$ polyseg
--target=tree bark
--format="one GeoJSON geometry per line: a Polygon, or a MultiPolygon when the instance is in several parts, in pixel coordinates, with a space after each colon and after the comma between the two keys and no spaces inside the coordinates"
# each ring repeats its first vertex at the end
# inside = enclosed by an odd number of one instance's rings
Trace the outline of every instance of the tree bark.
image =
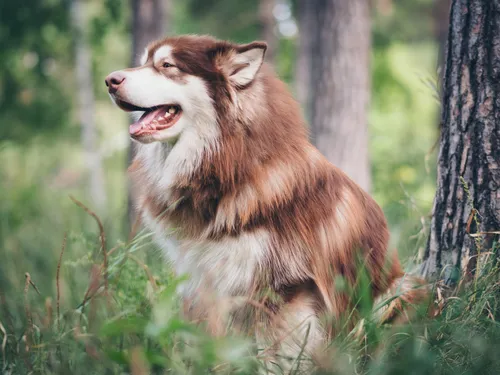
{"type": "Polygon", "coordinates": [[[475,271],[478,251],[489,251],[497,235],[489,232],[500,230],[500,85],[500,0],[452,0],[446,64],[444,73],[442,123],[438,161],[437,193],[435,198],[428,242],[422,272],[425,277],[441,278],[450,283],[457,282],[461,269],[465,276],[472,276],[475,271]]]}
{"type": "Polygon", "coordinates": [[[259,7],[259,17],[261,28],[261,35],[263,40],[267,42],[268,46],[266,53],[266,59],[269,63],[274,64],[279,44],[279,39],[275,29],[276,29],[276,21],[273,12],[274,8],[276,4],[276,0],[260,0],[259,7]]]}
{"type": "Polygon", "coordinates": [[[310,6],[314,7],[314,21],[311,26],[313,31],[310,75],[311,83],[309,95],[311,103],[311,133],[313,141],[322,153],[334,164],[343,170],[364,189],[368,191],[371,185],[369,160],[367,119],[370,96],[370,55],[371,37],[370,2],[365,0],[312,0],[310,6]]]}
{"type": "MultiPolygon", "coordinates": [[[[172,5],[171,0],[131,0],[132,14],[132,45],[131,66],[136,66],[140,65],[140,59],[145,49],[150,42],[163,37],[169,32],[171,9],[172,5]]],[[[132,201],[132,196],[129,182],[127,212],[128,230],[129,234],[134,228],[133,227],[136,221],[135,212],[132,201]]],[[[127,166],[130,165],[134,155],[134,144],[130,142],[127,160],[127,166]]]]}
{"type": "Polygon", "coordinates": [[[102,163],[102,159],[99,148],[95,117],[93,79],[91,61],[91,51],[85,35],[85,30],[87,26],[87,22],[82,0],[72,0],[70,12],[74,30],[76,82],[77,86],[78,104],[78,116],[82,131],[82,144],[85,156],[84,158],[89,178],[89,194],[93,204],[98,211],[102,210],[106,206],[107,196],[102,163]]]}
{"type": "Polygon", "coordinates": [[[132,36],[133,40],[132,49],[132,66],[138,66],[144,50],[150,42],[165,36],[169,30],[171,7],[171,0],[132,0],[132,36]]]}

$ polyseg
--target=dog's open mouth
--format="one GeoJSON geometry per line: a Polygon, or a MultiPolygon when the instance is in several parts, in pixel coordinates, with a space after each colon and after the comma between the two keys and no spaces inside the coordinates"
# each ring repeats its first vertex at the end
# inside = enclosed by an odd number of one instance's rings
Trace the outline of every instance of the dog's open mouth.
{"type": "Polygon", "coordinates": [[[181,106],[173,104],[169,104],[167,105],[158,106],[150,108],[140,108],[136,107],[136,110],[140,110],[145,111],[139,120],[129,126],[129,132],[131,136],[138,137],[149,134],[172,127],[180,118],[182,111],[181,106]]]}

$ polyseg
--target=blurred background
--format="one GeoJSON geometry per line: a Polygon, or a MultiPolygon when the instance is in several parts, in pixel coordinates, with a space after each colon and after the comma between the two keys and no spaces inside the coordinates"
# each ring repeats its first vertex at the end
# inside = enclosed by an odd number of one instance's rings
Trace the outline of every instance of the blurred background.
{"type": "MultiPolygon", "coordinates": [[[[446,37],[449,0],[352,0],[346,1],[256,0],[25,0],[0,1],[0,298],[12,313],[21,309],[26,271],[44,295],[51,295],[55,289],[54,275],[64,233],[68,232],[68,243],[62,268],[62,297],[68,305],[81,299],[86,289],[93,253],[99,249],[97,238],[98,230],[93,218],[69,199],[71,194],[92,209],[103,221],[109,246],[126,240],[129,232],[127,165],[129,156],[128,115],[112,106],[103,79],[109,72],[136,64],[146,44],[153,39],[170,34],[193,33],[207,34],[241,43],[263,38],[269,45],[268,60],[298,98],[310,123],[313,140],[332,161],[336,162],[336,143],[364,160],[349,164],[345,152],[338,164],[370,191],[386,213],[392,234],[392,244],[410,263],[425,244],[427,222],[435,190],[435,150],[439,129],[439,71],[446,37]],[[348,109],[347,118],[337,119],[341,105],[348,109]],[[330,101],[335,104],[333,114],[324,109],[330,101]],[[355,68],[352,77],[345,68],[355,68]],[[345,4],[358,4],[352,9],[345,4]]],[[[157,256],[153,251],[143,255],[152,264],[157,256]]]]}

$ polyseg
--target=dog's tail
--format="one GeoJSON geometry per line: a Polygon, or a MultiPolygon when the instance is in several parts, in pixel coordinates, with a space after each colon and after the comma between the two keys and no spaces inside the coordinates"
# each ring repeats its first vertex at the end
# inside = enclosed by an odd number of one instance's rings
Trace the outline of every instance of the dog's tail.
{"type": "Polygon", "coordinates": [[[416,276],[409,274],[403,274],[402,276],[395,279],[390,286],[387,292],[376,298],[374,306],[375,311],[380,323],[396,322],[402,322],[410,320],[416,313],[424,310],[428,312],[430,294],[430,289],[424,280],[416,276]]]}

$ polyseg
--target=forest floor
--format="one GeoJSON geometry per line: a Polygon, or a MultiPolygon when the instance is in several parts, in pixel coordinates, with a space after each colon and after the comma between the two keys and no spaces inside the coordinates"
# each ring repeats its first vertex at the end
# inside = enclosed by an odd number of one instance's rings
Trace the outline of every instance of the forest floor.
{"type": "MultiPolygon", "coordinates": [[[[143,231],[128,243],[117,243],[111,247],[107,246],[105,233],[99,218],[79,201],[74,201],[100,228],[97,240],[71,235],[61,238],[60,256],[53,279],[56,294],[45,294],[28,273],[23,287],[18,290],[18,300],[22,307],[15,310],[15,303],[7,302],[3,293],[0,315],[0,367],[5,374],[205,374],[253,374],[263,370],[269,363],[263,362],[264,354],[256,351],[250,339],[236,335],[214,339],[205,334],[200,327],[182,319],[175,291],[181,280],[175,278],[162,267],[154,267],[158,263],[144,255],[144,249],[150,246],[151,236],[143,231]],[[77,285],[69,285],[60,278],[62,267],[91,270],[85,290],[74,294],[77,285]],[[84,258],[72,259],[71,248],[82,242],[95,242],[97,251],[84,258]]],[[[353,330],[341,332],[331,344],[320,374],[499,374],[498,343],[500,339],[500,283],[497,256],[486,256],[475,278],[450,288],[438,283],[433,286],[432,313],[417,313],[406,323],[380,326],[377,322],[377,306],[359,309],[361,321],[353,330]]],[[[308,359],[302,356],[293,360],[292,373],[299,374],[300,364],[308,359]]],[[[420,312],[429,310],[427,304],[420,312]]],[[[378,306],[391,302],[390,298],[378,306]]]]}

